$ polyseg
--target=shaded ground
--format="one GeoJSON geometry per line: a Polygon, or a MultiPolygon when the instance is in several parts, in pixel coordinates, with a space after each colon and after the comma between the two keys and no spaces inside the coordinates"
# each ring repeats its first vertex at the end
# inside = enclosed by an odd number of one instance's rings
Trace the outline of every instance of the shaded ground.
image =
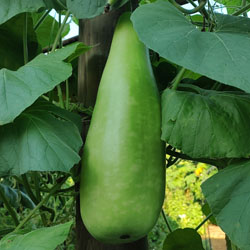
{"type": "Polygon", "coordinates": [[[210,240],[211,244],[213,250],[226,250],[226,245],[225,234],[220,228],[220,227],[212,225],[209,225],[208,230],[208,235],[210,236],[210,240]]]}

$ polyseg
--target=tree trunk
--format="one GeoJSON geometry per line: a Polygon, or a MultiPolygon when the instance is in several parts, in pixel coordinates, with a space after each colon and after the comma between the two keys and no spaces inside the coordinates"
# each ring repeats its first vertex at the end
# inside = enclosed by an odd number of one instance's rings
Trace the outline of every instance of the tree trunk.
{"type": "MultiPolygon", "coordinates": [[[[92,49],[80,57],[79,61],[78,76],[78,99],[85,107],[94,106],[96,98],[98,86],[108,55],[114,30],[117,20],[120,15],[127,8],[126,6],[118,10],[107,13],[92,19],[80,20],[80,29],[79,40],[85,44],[94,46],[92,49]]],[[[103,244],[94,239],[89,233],[82,222],[80,214],[79,195],[76,200],[76,235],[77,239],[76,246],[76,250],[147,250],[148,248],[147,237],[144,238],[132,243],[119,245],[111,245],[103,244]]],[[[88,122],[83,125],[83,140],[85,140],[89,124],[88,122]]],[[[79,191],[79,184],[77,184],[77,188],[79,191]]]]}

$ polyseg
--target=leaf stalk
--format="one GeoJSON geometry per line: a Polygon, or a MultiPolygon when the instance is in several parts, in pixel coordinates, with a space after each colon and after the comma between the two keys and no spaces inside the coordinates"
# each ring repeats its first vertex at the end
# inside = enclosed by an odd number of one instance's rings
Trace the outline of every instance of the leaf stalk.
{"type": "Polygon", "coordinates": [[[249,9],[250,9],[250,3],[246,5],[242,8],[237,11],[236,11],[231,15],[235,16],[239,16],[240,15],[249,9]]]}
{"type": "Polygon", "coordinates": [[[63,183],[67,180],[68,176],[65,176],[63,177],[52,187],[50,191],[40,203],[29,213],[27,217],[25,217],[23,221],[18,225],[14,231],[15,232],[16,232],[24,226],[31,218],[35,213],[38,210],[43,206],[56,191],[61,187],[63,183]]]}
{"type": "Polygon", "coordinates": [[[24,15],[23,35],[23,50],[24,60],[24,64],[27,64],[28,62],[28,44],[27,40],[28,32],[28,16],[26,12],[24,15]]]}
{"type": "Polygon", "coordinates": [[[50,12],[52,10],[50,9],[48,10],[42,15],[34,26],[34,30],[36,31],[43,22],[50,12]]]}
{"type": "Polygon", "coordinates": [[[14,210],[10,204],[10,203],[2,190],[0,188],[0,197],[5,205],[13,220],[16,226],[20,223],[19,222],[16,211],[14,210]]]}
{"type": "Polygon", "coordinates": [[[177,89],[178,85],[182,79],[185,73],[186,69],[187,68],[182,67],[180,71],[178,73],[173,82],[173,84],[172,89],[175,90],[177,89]]]}
{"type": "Polygon", "coordinates": [[[195,229],[197,232],[200,228],[200,227],[204,225],[209,219],[209,218],[213,216],[213,213],[210,213],[197,227],[195,229]]]}

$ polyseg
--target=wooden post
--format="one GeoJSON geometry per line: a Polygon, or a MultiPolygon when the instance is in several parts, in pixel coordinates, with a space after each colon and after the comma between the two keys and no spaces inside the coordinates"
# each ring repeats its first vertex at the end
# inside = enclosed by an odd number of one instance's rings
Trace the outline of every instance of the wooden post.
{"type": "MultiPolygon", "coordinates": [[[[108,55],[114,30],[117,20],[120,15],[126,8],[126,6],[118,10],[107,13],[92,19],[80,20],[79,27],[80,29],[79,40],[85,44],[94,46],[93,48],[79,58],[78,79],[78,99],[85,107],[94,106],[98,87],[100,80],[108,55]]],[[[147,238],[146,237],[130,244],[112,245],[103,244],[94,239],[89,233],[83,224],[80,216],[79,195],[76,201],[76,235],[77,239],[76,246],[76,250],[147,250],[148,248],[147,238]]],[[[85,123],[83,127],[83,140],[85,140],[89,124],[85,123]]],[[[79,183],[78,185],[78,191],[79,189],[79,183]]]]}

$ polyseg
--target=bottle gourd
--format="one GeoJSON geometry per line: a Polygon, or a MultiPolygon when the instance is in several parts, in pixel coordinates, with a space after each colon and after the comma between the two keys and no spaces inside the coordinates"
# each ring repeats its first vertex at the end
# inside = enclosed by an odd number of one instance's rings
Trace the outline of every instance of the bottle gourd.
{"type": "Polygon", "coordinates": [[[165,160],[164,145],[160,138],[161,130],[161,120],[160,99],[150,63],[148,51],[142,42],[140,42],[130,20],[130,13],[124,13],[119,19],[113,38],[109,56],[102,76],[92,117],[84,148],[82,166],[80,190],[80,199],[81,217],[87,229],[96,239],[105,243],[117,244],[131,242],[143,237],[150,231],[156,222],[160,213],[164,198],[165,184],[165,160]]]}

